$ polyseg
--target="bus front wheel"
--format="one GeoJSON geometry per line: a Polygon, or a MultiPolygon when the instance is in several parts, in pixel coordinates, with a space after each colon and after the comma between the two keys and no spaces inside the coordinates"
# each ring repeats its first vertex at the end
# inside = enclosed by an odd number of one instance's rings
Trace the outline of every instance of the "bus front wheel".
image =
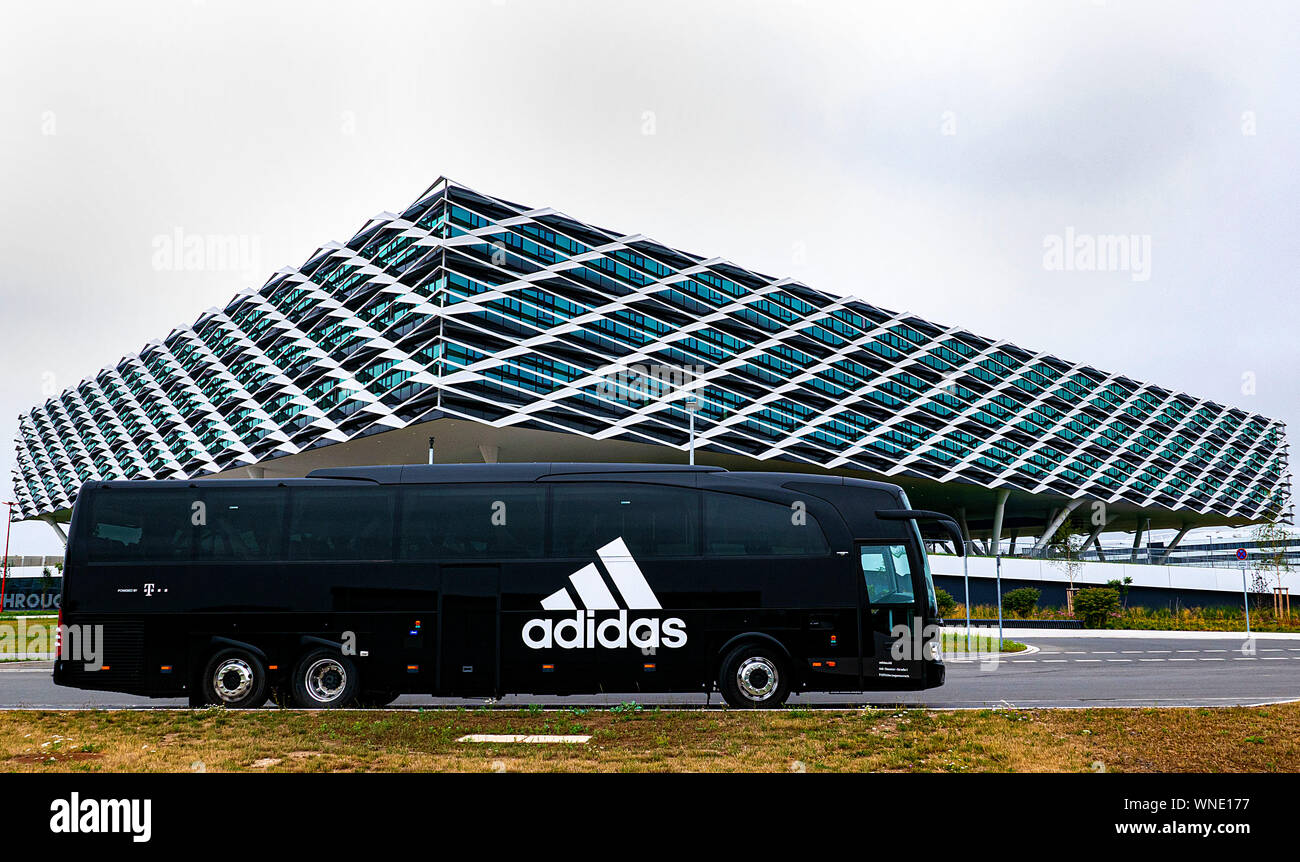
{"type": "Polygon", "coordinates": [[[779,706],[785,702],[791,690],[791,675],[788,662],[783,654],[775,648],[755,642],[740,645],[729,653],[721,664],[718,682],[723,697],[730,706],[738,708],[767,708],[779,706]]]}
{"type": "Polygon", "coordinates": [[[324,648],[309,651],[300,661],[294,671],[291,691],[294,702],[301,708],[312,709],[341,708],[351,705],[359,690],[359,675],[354,663],[337,651],[324,648]]]}
{"type": "Polygon", "coordinates": [[[268,688],[267,672],[264,664],[255,654],[242,649],[225,649],[216,653],[207,663],[200,685],[202,699],[207,703],[233,708],[257,708],[266,701],[268,688]]]}

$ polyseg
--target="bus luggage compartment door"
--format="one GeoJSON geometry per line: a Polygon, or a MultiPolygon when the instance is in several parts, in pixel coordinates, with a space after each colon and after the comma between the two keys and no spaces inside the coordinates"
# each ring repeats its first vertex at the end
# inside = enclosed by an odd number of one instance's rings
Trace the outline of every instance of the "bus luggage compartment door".
{"type": "Polygon", "coordinates": [[[495,693],[498,689],[498,674],[500,569],[496,566],[470,565],[442,565],[441,570],[441,589],[439,595],[437,677],[436,686],[438,693],[465,695],[495,693]]]}

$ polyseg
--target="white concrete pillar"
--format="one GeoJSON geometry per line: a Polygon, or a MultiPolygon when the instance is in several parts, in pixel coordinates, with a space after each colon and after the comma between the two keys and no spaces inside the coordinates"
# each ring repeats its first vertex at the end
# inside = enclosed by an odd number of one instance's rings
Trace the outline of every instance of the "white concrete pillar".
{"type": "Polygon", "coordinates": [[[1083,497],[1069,501],[1067,505],[1058,511],[1049,522],[1045,531],[1033,548],[1031,555],[1036,555],[1042,551],[1065,520],[1076,508],[1084,502],[1083,497]]]}

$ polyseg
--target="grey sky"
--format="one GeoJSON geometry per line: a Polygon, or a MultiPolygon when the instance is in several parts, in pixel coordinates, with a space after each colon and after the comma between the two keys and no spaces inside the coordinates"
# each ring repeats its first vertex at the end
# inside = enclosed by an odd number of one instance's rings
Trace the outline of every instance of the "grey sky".
{"type": "MultiPolygon", "coordinates": [[[[0,294],[6,327],[0,343],[0,420],[12,438],[17,413],[140,347],[332,239],[345,240],[373,213],[404,207],[440,174],[516,202],[552,206],[582,219],[871,301],[1282,419],[1297,428],[1297,166],[1300,162],[1300,13],[1296,4],[1071,2],[1010,4],[650,3],[485,1],[459,3],[202,3],[28,4],[10,9],[0,32],[0,294]],[[1149,279],[1134,271],[1056,271],[1044,267],[1045,236],[1077,234],[1150,237],[1149,279]],[[183,237],[242,236],[247,253],[232,266],[158,267],[178,229],[183,237]],[[1245,372],[1255,374],[1255,394],[1242,393],[1245,372]]],[[[15,553],[58,551],[46,526],[15,526],[15,553]]],[[[0,457],[7,485],[14,454],[7,443],[0,457]]]]}

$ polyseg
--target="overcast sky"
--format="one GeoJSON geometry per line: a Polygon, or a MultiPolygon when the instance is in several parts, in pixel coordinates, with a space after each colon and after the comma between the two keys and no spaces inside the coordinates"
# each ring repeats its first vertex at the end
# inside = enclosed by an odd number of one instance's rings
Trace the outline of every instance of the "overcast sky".
{"type": "MultiPolygon", "coordinates": [[[[282,3],[174,2],[32,3],[8,8],[0,35],[0,309],[0,420],[10,438],[19,412],[80,380],[333,240],[346,240],[375,212],[400,210],[440,174],[517,203],[552,207],[584,220],[866,300],[1284,420],[1297,427],[1297,166],[1300,162],[1300,15],[1297,4],[1087,2],[1000,4],[669,2],[282,3]],[[1130,258],[1102,272],[1055,246],[1119,235],[1130,258]],[[179,239],[237,237],[235,256],[173,257],[179,239]]],[[[15,525],[14,553],[57,553],[59,545],[45,525],[15,525]]],[[[0,455],[6,482],[14,457],[9,444],[0,455]]]]}

